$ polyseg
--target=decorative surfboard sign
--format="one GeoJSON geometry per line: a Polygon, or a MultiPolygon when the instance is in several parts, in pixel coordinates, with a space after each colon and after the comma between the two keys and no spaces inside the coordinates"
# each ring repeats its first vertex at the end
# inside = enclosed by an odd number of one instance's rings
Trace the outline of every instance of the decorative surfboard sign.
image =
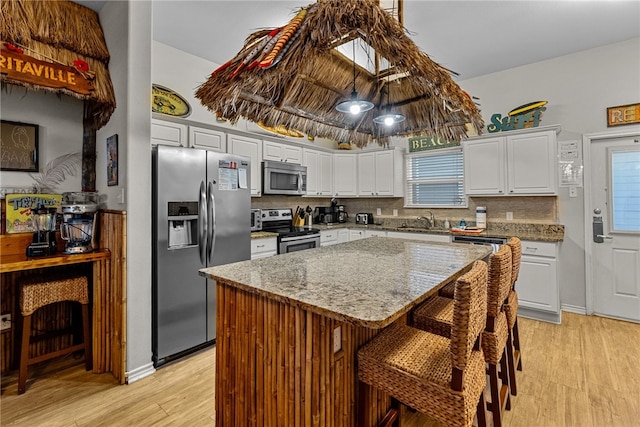
{"type": "Polygon", "coordinates": [[[152,96],[151,96],[152,112],[165,114],[176,117],[188,117],[191,113],[191,107],[187,100],[179,94],[173,90],[157,84],[152,84],[152,96]]]}
{"type": "Polygon", "coordinates": [[[496,113],[491,116],[491,123],[487,127],[488,132],[493,133],[497,132],[529,128],[538,127],[540,123],[543,111],[546,111],[546,107],[547,101],[534,101],[517,107],[511,110],[508,115],[503,117],[500,113],[496,113]]]}

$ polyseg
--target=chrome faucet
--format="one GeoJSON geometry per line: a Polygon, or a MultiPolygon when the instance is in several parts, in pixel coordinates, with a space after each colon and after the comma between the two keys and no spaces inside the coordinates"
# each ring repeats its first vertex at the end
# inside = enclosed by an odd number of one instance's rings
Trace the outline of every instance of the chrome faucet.
{"type": "Polygon", "coordinates": [[[433,213],[430,211],[426,211],[429,213],[429,217],[422,216],[418,216],[417,219],[418,220],[425,220],[427,224],[428,225],[424,228],[430,228],[434,227],[435,223],[435,219],[433,213]]]}

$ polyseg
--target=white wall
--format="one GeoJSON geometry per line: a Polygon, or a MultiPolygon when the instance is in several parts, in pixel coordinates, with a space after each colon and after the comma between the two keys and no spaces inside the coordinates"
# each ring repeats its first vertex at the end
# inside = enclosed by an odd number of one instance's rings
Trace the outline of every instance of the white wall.
{"type": "MultiPolygon", "coordinates": [[[[39,125],[39,164],[41,172],[48,162],[61,155],[76,152],[82,152],[83,126],[82,122],[83,112],[83,102],[70,96],[61,96],[45,91],[32,91],[19,86],[7,85],[7,90],[3,89],[0,107],[0,119],[5,120],[35,124],[39,125]]],[[[0,176],[0,187],[32,187],[34,183],[28,172],[1,171],[0,176]]],[[[76,176],[69,176],[56,189],[59,193],[73,191],[81,191],[81,166],[78,165],[76,176]]]]}
{"type": "MultiPolygon", "coordinates": [[[[581,146],[582,134],[606,131],[606,108],[638,102],[640,94],[640,38],[618,43],[459,82],[460,86],[469,93],[480,98],[482,112],[485,123],[489,125],[491,114],[498,113],[505,115],[512,109],[527,102],[543,100],[548,101],[541,125],[559,124],[562,128],[558,140],[577,140],[581,146]]],[[[584,246],[584,195],[582,187],[578,189],[578,198],[568,198],[568,188],[560,188],[560,223],[565,225],[565,238],[560,248],[558,267],[562,305],[585,309],[586,305],[584,246]]]]}

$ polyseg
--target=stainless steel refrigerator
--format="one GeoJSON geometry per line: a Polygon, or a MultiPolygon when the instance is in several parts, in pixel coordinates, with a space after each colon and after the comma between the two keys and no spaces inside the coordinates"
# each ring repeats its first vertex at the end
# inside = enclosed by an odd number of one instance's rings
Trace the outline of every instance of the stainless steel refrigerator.
{"type": "Polygon", "coordinates": [[[250,259],[250,161],[247,157],[196,149],[165,146],[157,146],[152,148],[153,202],[153,360],[156,367],[215,342],[216,335],[216,283],[199,275],[198,269],[250,259]]]}

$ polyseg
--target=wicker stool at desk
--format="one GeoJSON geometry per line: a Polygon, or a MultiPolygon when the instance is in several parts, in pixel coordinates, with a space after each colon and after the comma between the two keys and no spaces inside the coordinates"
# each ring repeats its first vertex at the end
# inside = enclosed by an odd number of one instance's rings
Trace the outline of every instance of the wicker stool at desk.
{"type": "Polygon", "coordinates": [[[84,349],[85,355],[85,366],[87,370],[92,370],[92,360],[90,326],[88,281],[86,275],[76,277],[60,277],[45,279],[38,277],[27,277],[20,282],[20,306],[22,325],[22,332],[20,353],[18,394],[23,394],[25,390],[28,366],[46,360],[84,349]],[[38,309],[50,304],[63,301],[72,301],[79,302],[82,306],[83,342],[58,350],[30,358],[29,349],[32,314],[38,309]]]}

